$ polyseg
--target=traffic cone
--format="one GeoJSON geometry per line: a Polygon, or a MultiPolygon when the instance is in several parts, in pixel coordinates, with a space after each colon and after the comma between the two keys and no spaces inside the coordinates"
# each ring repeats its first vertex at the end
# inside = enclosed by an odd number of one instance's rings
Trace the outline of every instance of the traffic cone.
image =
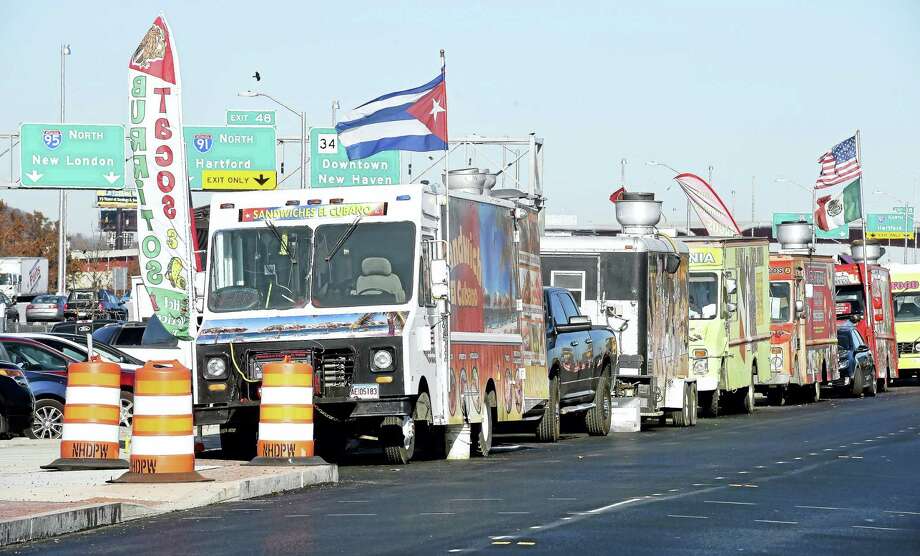
{"type": "Polygon", "coordinates": [[[136,371],[130,463],[130,471],[110,482],[119,483],[169,483],[211,481],[195,472],[195,464],[191,372],[177,361],[150,361],[136,371]]]}
{"type": "Polygon", "coordinates": [[[121,369],[118,364],[101,361],[96,357],[86,362],[71,363],[68,367],[62,438],[59,458],[42,468],[62,471],[104,469],[128,469],[128,462],[119,458],[120,386],[121,369]]]}
{"type": "Polygon", "coordinates": [[[256,456],[249,464],[270,466],[287,465],[322,465],[326,462],[314,455],[313,400],[313,368],[310,364],[293,362],[287,356],[284,361],[269,363],[263,366],[259,431],[256,456]]]}

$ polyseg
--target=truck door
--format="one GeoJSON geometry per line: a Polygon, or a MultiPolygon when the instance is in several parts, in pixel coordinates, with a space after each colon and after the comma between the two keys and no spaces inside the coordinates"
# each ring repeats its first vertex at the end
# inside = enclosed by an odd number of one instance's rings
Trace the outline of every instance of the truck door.
{"type": "Polygon", "coordinates": [[[794,333],[792,341],[792,348],[794,352],[794,356],[792,369],[794,377],[798,378],[804,384],[813,382],[806,377],[812,377],[816,370],[808,367],[808,354],[806,325],[813,316],[808,305],[808,298],[813,296],[812,285],[807,283],[804,272],[797,270],[796,278],[794,282],[794,293],[792,310],[794,315],[794,333]],[[796,309],[800,306],[804,307],[804,312],[800,312],[796,309]]]}
{"type": "MultiPolygon", "coordinates": [[[[569,345],[573,348],[577,374],[576,379],[579,383],[577,388],[573,388],[572,392],[592,389],[590,380],[594,377],[593,360],[594,350],[590,331],[576,332],[567,334],[569,345]]],[[[569,318],[581,315],[570,293],[566,292],[557,293],[567,323],[569,318]]]]}

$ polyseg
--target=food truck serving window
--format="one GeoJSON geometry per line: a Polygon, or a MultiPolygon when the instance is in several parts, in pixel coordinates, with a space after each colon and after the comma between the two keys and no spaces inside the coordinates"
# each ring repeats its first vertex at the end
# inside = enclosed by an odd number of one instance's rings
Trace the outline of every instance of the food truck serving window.
{"type": "Polygon", "coordinates": [[[920,321],[920,292],[903,292],[894,294],[895,312],[895,318],[896,322],[915,322],[920,321]]]}
{"type": "Polygon", "coordinates": [[[716,274],[712,273],[691,273],[689,277],[689,318],[692,320],[707,320],[714,319],[718,313],[718,282],[716,274]]]}
{"type": "Polygon", "coordinates": [[[415,225],[409,222],[385,222],[365,223],[359,221],[351,223],[319,226],[315,231],[315,254],[312,278],[312,302],[315,307],[341,307],[403,304],[411,299],[414,283],[413,268],[416,255],[415,246],[415,225]]]}
{"type": "Polygon", "coordinates": [[[208,309],[214,312],[275,309],[280,310],[304,306],[309,298],[309,271],[312,231],[306,226],[277,226],[267,221],[265,227],[221,231],[216,233],[211,244],[211,271],[208,298],[208,309]]]}
{"type": "Polygon", "coordinates": [[[788,282],[781,282],[770,282],[771,321],[771,323],[785,323],[790,322],[791,312],[790,308],[791,300],[790,292],[792,285],[788,282]]]}
{"type": "Polygon", "coordinates": [[[862,286],[857,285],[855,286],[838,286],[836,292],[835,298],[837,313],[838,317],[853,315],[863,315],[864,293],[862,286]]]}

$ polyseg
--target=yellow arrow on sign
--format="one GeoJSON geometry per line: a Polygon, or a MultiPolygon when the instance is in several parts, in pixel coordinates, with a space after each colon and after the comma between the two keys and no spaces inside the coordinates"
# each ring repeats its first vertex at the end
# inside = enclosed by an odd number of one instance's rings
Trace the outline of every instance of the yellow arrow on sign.
{"type": "Polygon", "coordinates": [[[238,191],[261,190],[273,190],[277,188],[277,178],[276,171],[272,170],[203,170],[202,175],[202,186],[204,190],[234,190],[238,191]]]}

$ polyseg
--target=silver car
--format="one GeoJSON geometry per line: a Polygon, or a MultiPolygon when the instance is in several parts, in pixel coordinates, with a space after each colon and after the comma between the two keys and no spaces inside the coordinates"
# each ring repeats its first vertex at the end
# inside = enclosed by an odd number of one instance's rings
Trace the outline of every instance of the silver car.
{"type": "Polygon", "coordinates": [[[42,295],[36,297],[26,308],[26,320],[30,322],[39,321],[62,321],[64,318],[64,311],[66,303],[66,298],[62,296],[50,295],[42,295]]]}

